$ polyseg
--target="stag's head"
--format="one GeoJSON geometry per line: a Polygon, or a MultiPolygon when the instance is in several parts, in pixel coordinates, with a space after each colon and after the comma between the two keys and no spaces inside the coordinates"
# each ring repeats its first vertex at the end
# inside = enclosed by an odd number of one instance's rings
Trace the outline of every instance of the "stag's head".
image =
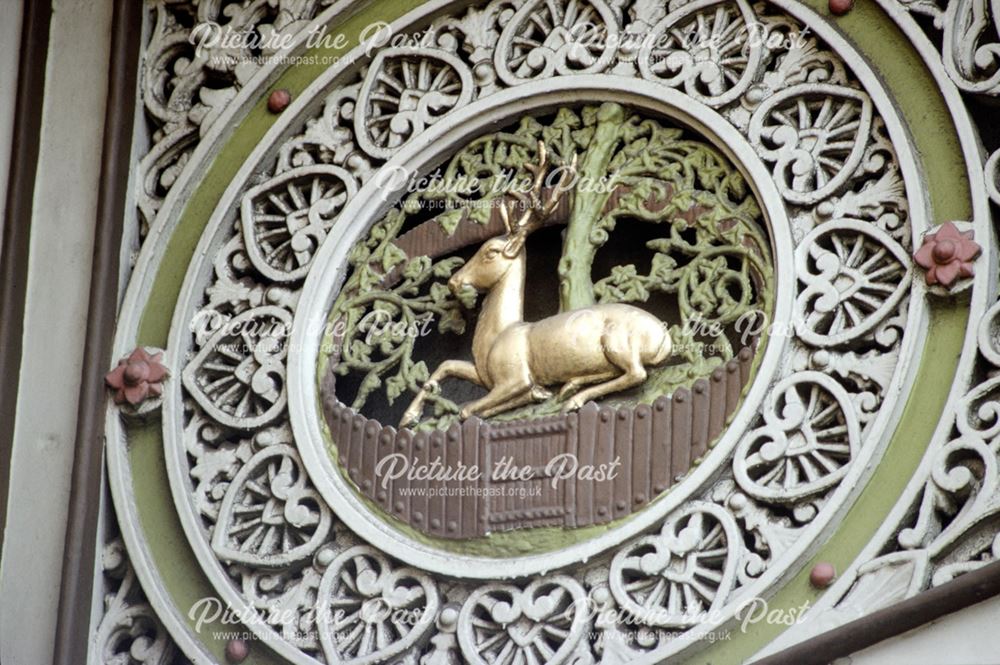
{"type": "Polygon", "coordinates": [[[464,287],[469,286],[479,291],[489,291],[506,275],[513,265],[524,261],[524,246],[528,236],[545,222],[558,207],[562,197],[571,187],[576,174],[577,155],[574,155],[570,165],[562,169],[558,183],[549,190],[548,196],[543,195],[543,187],[547,173],[548,157],[544,143],[538,142],[539,163],[525,165],[534,176],[529,193],[510,192],[516,208],[522,211],[520,217],[512,223],[510,203],[506,195],[499,198],[499,212],[506,230],[505,235],[492,238],[483,243],[473,257],[449,279],[449,288],[457,295],[464,287]]]}

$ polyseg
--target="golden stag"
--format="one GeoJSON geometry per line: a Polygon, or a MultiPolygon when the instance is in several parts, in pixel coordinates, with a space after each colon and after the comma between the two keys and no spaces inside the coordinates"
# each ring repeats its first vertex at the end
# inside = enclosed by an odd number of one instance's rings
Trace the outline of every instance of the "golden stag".
{"type": "Polygon", "coordinates": [[[600,304],[561,313],[536,322],[523,322],[526,261],[525,242],[529,234],[538,228],[555,210],[576,173],[577,156],[544,202],[541,188],[546,175],[547,157],[545,146],[539,142],[539,165],[526,165],[534,176],[529,194],[515,194],[525,211],[513,225],[505,201],[499,208],[507,233],[484,242],[475,255],[449,279],[449,287],[455,295],[468,286],[485,293],[473,339],[473,362],[447,359],[436,368],[401,418],[401,427],[418,422],[427,390],[437,390],[441,379],[452,377],[469,381],[488,389],[488,394],[462,407],[460,418],[476,415],[484,418],[553,396],[548,387],[560,386],[559,399],[572,396],[563,407],[565,411],[578,409],[588,401],[641,384],[647,378],[647,367],[657,366],[670,358],[672,343],[665,323],[641,309],[627,304],[600,304]]]}

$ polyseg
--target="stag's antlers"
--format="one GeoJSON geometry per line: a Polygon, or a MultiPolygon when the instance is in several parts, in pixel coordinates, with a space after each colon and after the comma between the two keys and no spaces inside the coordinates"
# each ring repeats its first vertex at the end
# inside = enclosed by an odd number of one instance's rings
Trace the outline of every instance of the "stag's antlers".
{"type": "Polygon", "coordinates": [[[517,254],[529,234],[539,228],[544,222],[558,207],[562,199],[577,174],[578,153],[574,153],[571,163],[561,174],[547,201],[543,201],[542,190],[548,166],[548,155],[544,142],[538,141],[539,164],[525,164],[525,166],[534,176],[531,189],[527,194],[515,191],[510,193],[521,203],[525,210],[516,223],[511,224],[507,202],[503,201],[500,207],[500,214],[510,238],[505,254],[517,254]]]}

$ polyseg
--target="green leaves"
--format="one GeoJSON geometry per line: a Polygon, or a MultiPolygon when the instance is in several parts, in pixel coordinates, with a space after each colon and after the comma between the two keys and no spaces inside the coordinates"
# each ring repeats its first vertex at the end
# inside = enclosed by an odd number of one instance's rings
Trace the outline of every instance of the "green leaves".
{"type": "MultiPolygon", "coordinates": [[[[353,406],[360,409],[378,389],[390,404],[420,390],[430,375],[421,354],[447,336],[468,334],[465,309],[475,309],[478,293],[468,286],[452,294],[447,281],[464,263],[460,256],[408,257],[396,243],[400,235],[423,224],[437,225],[452,242],[460,224],[491,222],[495,205],[516,185],[532,179],[527,165],[537,163],[537,142],[543,139],[551,156],[550,173],[577,154],[580,160],[558,267],[560,305],[564,309],[600,302],[663,303],[662,294],[669,294],[667,310],[679,314],[677,363],[655,369],[640,391],[669,392],[708,371],[733,352],[727,339],[712,341],[683,329],[693,321],[731,322],[744,312],[769,307],[773,281],[768,239],[761,231],[760,211],[742,175],[720,152],[704,141],[692,139],[687,131],[635,113],[615,103],[579,108],[562,108],[541,120],[524,116],[515,130],[499,132],[471,141],[434,174],[438,179],[391,210],[350,253],[352,270],[333,311],[332,318],[348,322],[335,372],[362,378],[353,406]],[[638,245],[600,280],[592,272],[599,248],[634,233],[635,224],[655,225],[657,239],[638,245]],[[378,330],[372,337],[363,317],[378,312],[378,330]]],[[[427,397],[435,415],[420,425],[439,427],[454,421],[459,406],[437,392],[427,397]]],[[[536,288],[529,273],[527,289],[536,288]]]]}
{"type": "MultiPolygon", "coordinates": [[[[579,147],[585,147],[589,144],[593,134],[589,128],[581,132],[577,132],[583,124],[580,117],[568,108],[561,108],[557,113],[555,120],[548,126],[541,129],[541,137],[550,151],[559,158],[557,163],[568,163],[579,147]]],[[[532,157],[537,160],[537,155],[532,157]]]]}
{"type": "Polygon", "coordinates": [[[442,260],[434,265],[433,273],[435,277],[444,278],[449,278],[454,272],[456,270],[464,264],[464,260],[460,257],[451,257],[442,260]]]}
{"type": "Polygon", "coordinates": [[[674,257],[667,253],[656,253],[652,259],[650,275],[650,281],[655,284],[661,290],[669,292],[675,291],[682,277],[683,271],[678,269],[678,262],[674,257]]]}
{"type": "Polygon", "coordinates": [[[334,370],[340,377],[363,371],[364,376],[352,403],[353,408],[362,409],[372,394],[381,389],[390,405],[404,394],[417,392],[430,377],[426,363],[413,357],[419,341],[434,329],[440,334],[464,334],[466,326],[460,302],[446,286],[446,281],[465,261],[460,257],[448,257],[436,262],[426,255],[410,258],[394,243],[392,234],[402,229],[402,218],[397,218],[392,225],[382,224],[381,241],[371,250],[369,239],[354,249],[355,267],[333,309],[331,320],[346,320],[342,346],[343,351],[334,370]],[[387,274],[394,269],[399,270],[392,286],[386,285],[387,274]]]}
{"type": "Polygon", "coordinates": [[[397,398],[407,389],[407,383],[402,374],[398,374],[389,378],[386,382],[386,394],[388,402],[390,405],[394,403],[397,398]]]}
{"type": "Polygon", "coordinates": [[[400,263],[404,261],[408,258],[405,252],[396,246],[393,242],[387,244],[381,263],[383,270],[387,272],[400,263]]]}
{"type": "Polygon", "coordinates": [[[414,363],[408,359],[402,363],[400,371],[386,381],[386,395],[389,405],[393,404],[397,398],[407,391],[418,391],[429,378],[429,372],[426,364],[422,361],[414,363]]]}
{"type": "Polygon", "coordinates": [[[372,347],[360,339],[353,339],[349,347],[350,351],[350,354],[355,361],[370,362],[373,349],[372,347]]]}
{"type": "Polygon", "coordinates": [[[646,278],[639,275],[635,265],[630,264],[625,266],[615,266],[610,277],[601,280],[595,284],[594,291],[600,303],[625,302],[643,302],[649,299],[650,293],[645,283],[646,278]]]}
{"type": "Polygon", "coordinates": [[[438,215],[435,219],[437,222],[448,235],[453,235],[463,217],[463,209],[455,209],[438,215]]]}
{"type": "Polygon", "coordinates": [[[446,285],[439,283],[433,283],[430,288],[430,297],[435,303],[444,304],[451,298],[451,292],[446,285]]]}
{"type": "Polygon", "coordinates": [[[450,308],[444,313],[438,321],[438,331],[443,334],[448,333],[453,333],[459,335],[464,334],[466,329],[466,322],[460,311],[454,308],[450,308]]]}
{"type": "Polygon", "coordinates": [[[492,202],[496,199],[492,199],[488,204],[482,204],[471,207],[468,213],[468,219],[473,222],[481,225],[485,225],[489,222],[492,212],[492,202]]]}
{"type": "Polygon", "coordinates": [[[475,289],[467,285],[462,287],[459,293],[456,297],[462,305],[468,309],[474,308],[478,295],[475,289]]]}
{"type": "Polygon", "coordinates": [[[426,278],[428,272],[432,270],[432,262],[430,258],[426,256],[418,256],[408,262],[403,271],[403,276],[405,279],[417,282],[423,282],[426,278]]]}

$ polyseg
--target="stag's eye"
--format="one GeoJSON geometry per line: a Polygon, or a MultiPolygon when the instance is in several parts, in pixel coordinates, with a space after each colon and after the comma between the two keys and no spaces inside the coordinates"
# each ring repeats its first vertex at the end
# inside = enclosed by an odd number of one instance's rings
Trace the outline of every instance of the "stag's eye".
{"type": "Polygon", "coordinates": [[[494,260],[499,253],[499,250],[495,249],[491,249],[486,252],[486,259],[488,260],[494,260]]]}

